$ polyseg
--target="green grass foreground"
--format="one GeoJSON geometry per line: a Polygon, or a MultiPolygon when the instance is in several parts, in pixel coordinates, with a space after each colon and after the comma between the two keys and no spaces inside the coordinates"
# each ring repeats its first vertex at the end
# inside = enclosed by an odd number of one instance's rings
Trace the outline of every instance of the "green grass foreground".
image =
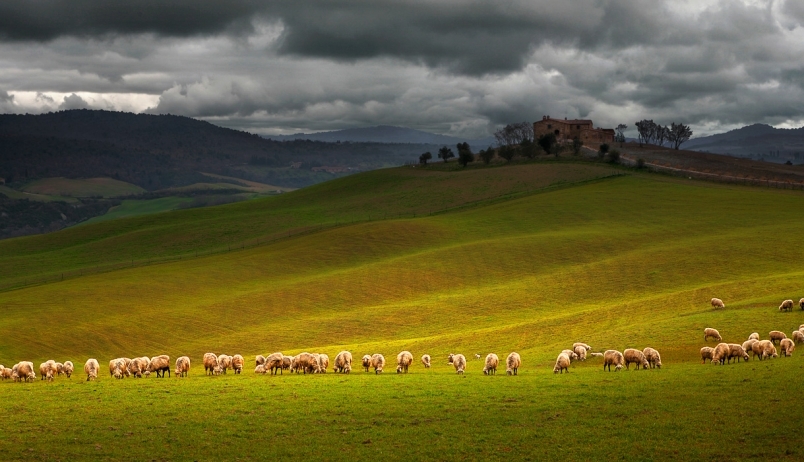
{"type": "Polygon", "coordinates": [[[791,357],[721,366],[699,364],[704,327],[716,327],[727,342],[741,343],[752,332],[784,331],[788,335],[804,321],[804,312],[779,313],[780,300],[802,298],[804,220],[799,220],[803,193],[718,185],[638,173],[600,165],[536,163],[488,168],[393,169],[353,176],[275,197],[224,206],[116,220],[0,243],[8,256],[4,275],[83,265],[94,258],[122,258],[129,253],[181,248],[189,243],[212,246],[231,233],[251,239],[322,221],[333,224],[250,249],[88,276],[0,293],[0,363],[72,359],[78,372],[72,380],[30,384],[0,383],[0,397],[10,418],[0,419],[0,453],[13,458],[156,460],[260,459],[270,457],[333,459],[665,459],[693,460],[799,459],[803,453],[795,435],[796,416],[801,414],[802,349],[791,357]],[[333,357],[344,348],[356,356],[381,351],[390,363],[385,374],[259,377],[251,373],[255,354],[321,352],[333,357]],[[113,380],[104,372],[98,383],[84,383],[80,370],[87,357],[98,358],[103,372],[110,358],[161,354],[189,355],[195,365],[190,378],[113,380]],[[603,372],[601,359],[592,359],[559,376],[551,373],[556,354],[576,341],[588,342],[595,350],[655,347],[665,363],[662,370],[603,372]],[[199,366],[206,351],[245,355],[248,368],[244,376],[204,377],[199,366]],[[524,358],[520,377],[484,377],[474,353],[496,352],[502,360],[513,350],[524,358]],[[460,377],[444,364],[448,352],[461,352],[470,360],[466,377],[460,377]],[[405,348],[417,361],[407,376],[393,374],[396,353],[405,348]],[[433,355],[435,368],[425,371],[417,360],[423,352],[433,355]],[[721,297],[728,308],[713,311],[710,298],[721,297]]]}

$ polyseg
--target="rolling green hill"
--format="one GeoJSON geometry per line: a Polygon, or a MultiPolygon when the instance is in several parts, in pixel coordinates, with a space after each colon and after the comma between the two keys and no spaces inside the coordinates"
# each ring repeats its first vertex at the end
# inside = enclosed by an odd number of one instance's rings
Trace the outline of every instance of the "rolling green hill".
{"type": "Polygon", "coordinates": [[[21,189],[26,192],[43,195],[78,197],[114,197],[137,194],[145,192],[144,189],[132,184],[110,178],[102,178],[68,179],[70,178],[46,178],[32,181],[24,185],[21,189]]]}
{"type": "Polygon", "coordinates": [[[740,343],[752,332],[791,331],[804,322],[804,312],[779,313],[780,300],[801,298],[804,223],[795,220],[804,196],[798,192],[707,184],[597,165],[550,162],[463,170],[447,166],[391,169],[361,174],[274,197],[230,205],[116,220],[0,243],[7,262],[1,276],[6,280],[83,267],[99,262],[169,254],[186,256],[179,261],[112,271],[0,293],[0,363],[73,359],[79,369],[87,356],[100,359],[102,374],[98,384],[58,378],[55,384],[0,384],[0,399],[13,403],[23,392],[38,404],[35,411],[17,403],[10,411],[24,423],[3,422],[0,427],[11,436],[2,451],[39,426],[45,408],[59,430],[39,436],[33,455],[48,456],[48,446],[72,440],[64,454],[74,457],[141,458],[269,457],[353,459],[393,458],[494,459],[690,459],[799,458],[803,451],[786,434],[783,420],[804,410],[796,395],[804,363],[799,356],[716,367],[699,363],[704,327],[717,327],[726,341],[740,343]],[[342,349],[351,349],[357,362],[364,353],[382,352],[390,363],[381,377],[356,371],[350,376],[204,377],[200,357],[208,351],[244,354],[250,372],[255,353],[318,351],[333,357],[342,349]],[[647,372],[603,373],[599,358],[576,364],[569,376],[551,373],[556,354],[580,340],[597,350],[654,347],[662,353],[664,368],[647,372]],[[158,354],[189,355],[195,364],[189,379],[113,381],[104,372],[109,358],[158,354]],[[522,353],[524,363],[518,377],[484,377],[472,353],[496,352],[503,360],[510,350],[522,353]],[[426,370],[416,363],[408,376],[392,376],[397,351],[432,354],[435,368],[426,370]],[[212,249],[231,242],[259,242],[263,245],[190,259],[192,249],[212,249]],[[448,352],[461,352],[471,359],[464,379],[444,364],[448,352]],[[113,443],[119,436],[149,443],[124,453],[113,443]],[[257,452],[247,444],[270,434],[275,443],[257,452]],[[90,400],[93,413],[63,412],[90,400]],[[723,298],[728,308],[712,310],[710,297],[723,298]],[[116,422],[117,412],[131,418],[116,422]]]}

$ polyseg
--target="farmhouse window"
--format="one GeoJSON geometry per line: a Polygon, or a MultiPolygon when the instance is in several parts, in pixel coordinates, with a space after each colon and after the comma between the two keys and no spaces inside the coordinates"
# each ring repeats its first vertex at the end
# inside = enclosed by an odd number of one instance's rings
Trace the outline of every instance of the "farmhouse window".
{"type": "Polygon", "coordinates": [[[551,129],[552,127],[551,123],[550,125],[549,123],[547,126],[548,129],[551,129]]]}

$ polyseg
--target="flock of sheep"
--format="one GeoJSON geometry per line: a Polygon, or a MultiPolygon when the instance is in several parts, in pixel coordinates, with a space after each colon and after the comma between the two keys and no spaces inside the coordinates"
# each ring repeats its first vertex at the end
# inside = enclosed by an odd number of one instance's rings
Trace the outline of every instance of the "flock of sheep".
{"type": "MultiPolygon", "coordinates": [[[[776,347],[778,343],[782,356],[790,356],[798,343],[804,342],[804,323],[789,338],[781,331],[770,331],[768,340],[761,340],[758,333],[752,333],[746,341],[741,344],[722,342],[722,337],[716,329],[708,328],[704,329],[704,342],[711,338],[719,343],[714,348],[706,346],[700,349],[702,363],[710,360],[712,364],[725,364],[742,360],[748,361],[751,354],[761,360],[778,357],[776,347]]],[[[571,349],[563,350],[557,357],[553,371],[557,373],[569,372],[570,363],[577,360],[585,361],[588,355],[603,358],[603,369],[610,371],[613,365],[616,372],[624,368],[629,369],[631,363],[636,364],[636,369],[661,368],[661,356],[656,349],[649,347],[641,350],[630,348],[623,351],[609,350],[602,353],[590,352],[591,347],[584,343],[574,343],[571,349]]],[[[329,356],[322,353],[300,353],[295,356],[288,356],[278,352],[265,356],[259,355],[255,358],[257,374],[281,374],[286,370],[297,373],[325,373],[330,364],[329,356]]],[[[157,377],[171,376],[170,358],[167,354],[154,357],[118,358],[109,361],[110,376],[119,379],[132,376],[137,378],[155,373],[157,377]]],[[[232,355],[207,353],[202,357],[206,375],[225,375],[230,368],[236,375],[242,373],[245,361],[241,354],[232,355]]],[[[33,362],[23,360],[9,369],[0,364],[0,378],[23,382],[36,380],[33,362]]],[[[52,381],[57,376],[64,375],[69,378],[75,372],[72,361],[59,362],[49,360],[39,365],[39,372],[42,380],[52,381]]],[[[385,356],[378,354],[364,355],[361,359],[361,366],[366,373],[373,367],[375,374],[381,374],[386,364],[385,356]]],[[[351,373],[353,358],[349,351],[342,351],[335,356],[333,371],[337,373],[351,373]]],[[[522,362],[519,353],[513,352],[508,355],[505,363],[507,375],[517,375],[522,362]]],[[[452,353],[446,358],[458,374],[463,374],[468,364],[465,355],[452,353]]],[[[406,373],[413,362],[413,355],[408,351],[402,351],[397,356],[397,373],[406,373]]],[[[490,352],[485,358],[483,374],[495,375],[499,364],[499,356],[490,352]]],[[[175,376],[186,377],[190,368],[190,358],[182,355],[175,361],[175,376]]],[[[90,357],[83,366],[88,380],[97,379],[100,369],[98,361],[90,357]]],[[[779,311],[791,311],[795,303],[788,298],[779,307],[779,311]]],[[[420,361],[426,369],[432,365],[430,354],[423,354],[420,361]]],[[[725,308],[723,301],[714,297],[710,304],[715,308],[725,308]]],[[[799,302],[799,307],[804,311],[804,297],[799,302]]],[[[481,359],[481,354],[475,354],[475,359],[481,359]]]]}
{"type": "Polygon", "coordinates": [[[603,369],[610,371],[613,365],[617,372],[624,367],[629,370],[631,362],[636,365],[636,369],[661,368],[661,357],[658,351],[651,347],[647,347],[641,351],[637,349],[629,348],[622,352],[615,350],[607,350],[603,353],[589,352],[592,348],[588,344],[582,343],[574,343],[571,349],[565,349],[558,356],[553,371],[555,373],[569,372],[569,367],[574,360],[586,361],[587,353],[592,356],[603,358],[603,369]]]}
{"type": "Polygon", "coordinates": [[[778,343],[782,356],[791,356],[797,344],[804,342],[804,323],[798,329],[792,332],[791,338],[787,337],[785,333],[775,330],[769,332],[769,339],[761,340],[757,332],[750,334],[747,340],[741,344],[722,342],[722,336],[715,328],[704,328],[704,342],[711,338],[719,342],[715,348],[706,346],[700,349],[702,364],[709,360],[713,364],[728,364],[733,358],[737,363],[741,359],[748,361],[750,357],[749,353],[760,360],[778,357],[776,346],[778,343]]]}

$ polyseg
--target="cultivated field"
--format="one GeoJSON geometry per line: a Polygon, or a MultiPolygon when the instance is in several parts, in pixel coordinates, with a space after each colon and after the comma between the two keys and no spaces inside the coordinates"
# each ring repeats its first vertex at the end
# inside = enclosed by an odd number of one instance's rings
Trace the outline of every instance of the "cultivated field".
{"type": "MultiPolygon", "coordinates": [[[[720,366],[700,364],[704,327],[718,327],[725,341],[740,343],[752,332],[792,331],[804,322],[804,312],[781,313],[776,309],[783,298],[801,298],[804,223],[798,220],[802,193],[708,184],[589,164],[538,163],[459,171],[447,166],[424,169],[402,168],[357,175],[275,197],[218,207],[117,220],[0,243],[17,268],[30,272],[83,266],[92,258],[120,258],[218,243],[227,238],[255,239],[309,226],[311,231],[243,250],[87,276],[0,294],[0,363],[72,359],[79,370],[87,357],[99,359],[102,373],[98,382],[85,383],[81,375],[31,384],[0,383],[0,397],[13,417],[0,420],[0,450],[10,458],[211,459],[222,458],[437,459],[800,459],[802,452],[795,436],[795,418],[804,408],[797,396],[804,364],[797,350],[792,357],[720,366]],[[390,362],[383,375],[366,374],[356,365],[352,375],[254,376],[255,354],[321,352],[333,357],[344,348],[356,356],[381,351],[390,362]],[[551,373],[556,354],[580,340],[597,350],[654,347],[662,353],[662,370],[603,372],[601,359],[592,358],[561,375],[551,373]],[[194,366],[189,378],[112,380],[105,372],[110,358],[162,354],[191,356],[194,366]],[[244,355],[248,362],[244,376],[204,377],[200,358],[206,351],[244,355]],[[524,357],[519,377],[484,376],[473,354],[495,352],[503,359],[512,350],[524,357]],[[408,348],[417,359],[409,375],[393,374],[396,352],[408,348]],[[470,361],[465,377],[458,376],[445,363],[449,352],[462,352],[470,361]],[[417,360],[424,352],[433,355],[434,367],[426,371],[417,360]],[[708,300],[716,296],[726,301],[726,309],[713,311],[708,300]]],[[[6,267],[4,278],[17,277],[6,267]]]]}
{"type": "Polygon", "coordinates": [[[144,189],[133,184],[109,178],[95,178],[79,179],[57,178],[46,178],[33,181],[22,187],[23,191],[31,193],[43,195],[77,197],[114,197],[137,194],[145,192],[144,189]]]}

